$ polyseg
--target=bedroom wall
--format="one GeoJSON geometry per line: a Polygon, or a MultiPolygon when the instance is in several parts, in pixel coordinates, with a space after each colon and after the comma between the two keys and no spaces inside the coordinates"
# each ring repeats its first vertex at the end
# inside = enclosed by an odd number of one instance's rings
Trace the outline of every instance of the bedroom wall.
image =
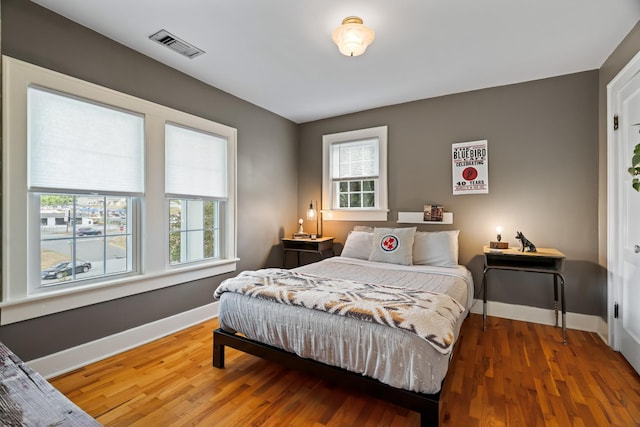
{"type": "MultiPolygon", "coordinates": [[[[239,270],[281,265],[279,238],[284,235],[283,224],[295,224],[297,193],[297,126],[288,120],[191,78],[28,1],[22,0],[2,0],[2,53],[16,58],[237,128],[238,132],[237,205],[239,270]],[[275,182],[279,191],[273,191],[275,182]]],[[[65,312],[19,323],[0,327],[0,339],[24,360],[30,360],[214,302],[211,295],[223,277],[216,277],[65,312]]]]}
{"type": "MultiPolygon", "coordinates": [[[[408,226],[396,223],[397,211],[421,211],[426,201],[440,203],[454,213],[454,225],[419,225],[418,230],[460,229],[460,263],[469,266],[479,290],[483,265],[482,246],[495,239],[496,225],[504,226],[503,238],[513,245],[518,244],[514,237],[518,229],[539,247],[556,247],[568,256],[565,266],[567,305],[568,312],[599,315],[601,304],[601,284],[598,260],[598,70],[575,74],[400,104],[300,125],[298,212],[302,216],[307,200],[320,198],[321,188],[322,134],[332,133],[382,125],[389,125],[389,222],[368,224],[380,226],[408,226]],[[452,196],[451,143],[488,139],[489,161],[489,194],[452,196]]],[[[551,309],[553,301],[552,279],[548,276],[525,273],[496,271],[491,273],[489,300],[551,309]]],[[[341,244],[354,223],[324,221],[324,234],[334,236],[341,244]]]]}

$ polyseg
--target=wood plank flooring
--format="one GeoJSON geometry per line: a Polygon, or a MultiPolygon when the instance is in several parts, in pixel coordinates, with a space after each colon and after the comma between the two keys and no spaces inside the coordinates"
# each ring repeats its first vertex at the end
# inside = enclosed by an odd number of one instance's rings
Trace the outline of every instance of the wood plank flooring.
{"type": "MultiPolygon", "coordinates": [[[[226,348],[226,368],[222,370],[211,367],[212,330],[218,326],[217,320],[211,320],[159,340],[51,380],[52,384],[105,426],[419,426],[418,414],[355,392],[347,392],[303,373],[295,372],[230,348],[226,348]]],[[[568,330],[569,346],[562,346],[559,328],[489,317],[487,332],[481,330],[481,315],[471,315],[464,323],[441,399],[441,426],[536,426],[619,427],[640,426],[640,377],[620,355],[608,348],[596,334],[568,330]]]]}

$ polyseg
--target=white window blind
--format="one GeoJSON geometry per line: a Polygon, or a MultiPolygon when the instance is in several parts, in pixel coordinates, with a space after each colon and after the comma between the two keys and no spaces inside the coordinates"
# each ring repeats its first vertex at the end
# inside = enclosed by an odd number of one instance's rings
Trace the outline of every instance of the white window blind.
{"type": "Polygon", "coordinates": [[[141,115],[35,87],[28,87],[28,186],[30,190],[45,189],[140,194],[144,192],[144,119],[141,115]]]}
{"type": "Polygon", "coordinates": [[[333,144],[331,149],[332,153],[332,180],[336,181],[340,180],[377,178],[379,174],[379,139],[371,139],[333,144]]]}
{"type": "Polygon", "coordinates": [[[171,124],[165,124],[165,146],[166,192],[171,195],[222,198],[227,198],[227,138],[171,124]]]}

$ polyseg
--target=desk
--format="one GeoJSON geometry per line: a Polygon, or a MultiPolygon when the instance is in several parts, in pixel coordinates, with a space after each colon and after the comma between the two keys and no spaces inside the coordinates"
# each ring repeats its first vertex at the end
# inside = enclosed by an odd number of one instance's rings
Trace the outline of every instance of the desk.
{"type": "Polygon", "coordinates": [[[564,287],[565,281],[562,272],[563,262],[566,256],[558,250],[550,248],[537,248],[537,252],[522,252],[517,248],[513,248],[502,250],[491,249],[489,246],[484,246],[483,250],[485,259],[482,284],[483,290],[483,330],[486,330],[487,302],[487,289],[488,285],[487,274],[490,270],[507,270],[540,273],[553,275],[554,281],[554,296],[555,326],[558,327],[558,283],[560,286],[560,298],[562,314],[562,332],[563,344],[567,345],[566,332],[566,310],[565,291],[564,287]]]}
{"type": "Polygon", "coordinates": [[[334,237],[319,237],[315,239],[306,238],[302,239],[286,238],[281,239],[283,251],[283,267],[285,267],[287,254],[289,252],[295,252],[297,255],[297,266],[300,266],[300,253],[314,253],[319,255],[323,258],[326,253],[330,256],[334,256],[333,247],[333,241],[334,237]]]}

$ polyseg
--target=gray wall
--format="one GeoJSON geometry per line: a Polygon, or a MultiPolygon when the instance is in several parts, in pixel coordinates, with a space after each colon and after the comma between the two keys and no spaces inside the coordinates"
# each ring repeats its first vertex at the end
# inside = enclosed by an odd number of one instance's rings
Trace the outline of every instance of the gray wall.
{"type": "MultiPolygon", "coordinates": [[[[279,238],[284,235],[283,224],[295,224],[297,192],[297,126],[292,122],[191,78],[34,4],[24,0],[2,0],[2,53],[13,57],[218,122],[238,129],[238,194],[237,201],[239,270],[280,265],[279,238]]],[[[222,277],[198,281],[1,327],[0,340],[25,360],[33,359],[213,302],[212,294],[222,277]]]]}
{"type": "MultiPolygon", "coordinates": [[[[426,201],[441,203],[454,214],[454,226],[418,226],[420,230],[460,229],[460,262],[470,267],[479,290],[482,268],[482,246],[495,239],[496,225],[504,226],[504,238],[515,245],[515,231],[520,230],[539,247],[554,247],[566,253],[567,307],[572,313],[599,314],[602,283],[599,279],[598,254],[598,70],[560,77],[458,94],[386,107],[300,125],[298,210],[301,215],[306,199],[319,198],[321,190],[321,139],[324,134],[382,125],[389,125],[389,226],[407,226],[395,223],[398,211],[421,211],[426,201]],[[452,196],[451,143],[487,139],[489,152],[489,195],[452,196]]],[[[526,273],[493,271],[490,277],[489,300],[552,309],[553,295],[552,279],[548,276],[526,273]]],[[[343,243],[352,222],[325,222],[323,234],[336,236],[336,240],[343,243]]]]}

